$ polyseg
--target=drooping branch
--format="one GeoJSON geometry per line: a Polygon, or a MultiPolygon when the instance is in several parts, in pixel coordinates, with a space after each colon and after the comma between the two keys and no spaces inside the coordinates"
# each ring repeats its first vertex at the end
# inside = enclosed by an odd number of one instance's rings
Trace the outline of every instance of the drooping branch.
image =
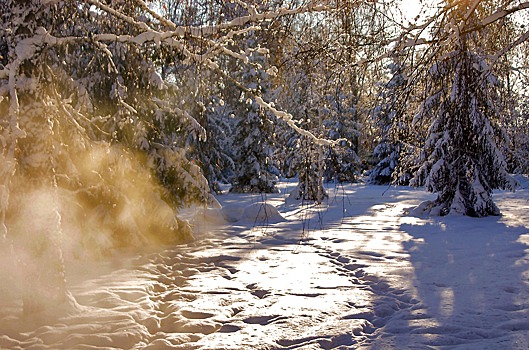
{"type": "MultiPolygon", "coordinates": [[[[403,32],[397,37],[388,41],[397,43],[396,48],[401,49],[409,48],[417,46],[439,44],[447,41],[456,36],[470,33],[478,31],[510,15],[520,11],[529,9],[529,2],[524,2],[508,8],[502,8],[480,20],[477,23],[458,30],[455,24],[447,24],[439,34],[429,38],[421,37],[431,25],[436,22],[441,15],[454,7],[457,3],[442,9],[440,13],[430,16],[422,23],[403,28],[403,32]]],[[[467,18],[471,15],[482,0],[477,0],[472,3],[464,17],[467,18]]],[[[527,36],[522,36],[516,42],[509,45],[507,51],[518,45],[522,42],[528,40],[527,36]]]]}
{"type": "Polygon", "coordinates": [[[292,115],[284,111],[276,109],[271,103],[265,102],[262,98],[258,96],[254,96],[255,101],[259,104],[259,106],[273,113],[277,118],[282,120],[286,122],[288,126],[301,135],[306,137],[312,141],[316,144],[320,146],[327,147],[334,146],[342,141],[342,139],[336,140],[330,140],[319,138],[309,131],[302,128],[296,125],[296,121],[294,120],[292,115]]]}

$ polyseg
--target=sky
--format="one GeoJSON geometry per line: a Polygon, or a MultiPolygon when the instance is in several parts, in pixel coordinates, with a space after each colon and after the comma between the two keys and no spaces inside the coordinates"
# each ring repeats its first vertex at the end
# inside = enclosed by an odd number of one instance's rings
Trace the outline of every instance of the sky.
{"type": "Polygon", "coordinates": [[[418,15],[420,11],[423,6],[419,0],[402,0],[401,3],[401,9],[404,15],[410,20],[414,18],[418,15]]]}

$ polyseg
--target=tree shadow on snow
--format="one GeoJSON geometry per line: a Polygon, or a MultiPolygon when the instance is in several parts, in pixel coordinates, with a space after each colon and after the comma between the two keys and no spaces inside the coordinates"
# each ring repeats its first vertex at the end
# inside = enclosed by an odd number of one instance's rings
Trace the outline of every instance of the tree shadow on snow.
{"type": "MultiPolygon", "coordinates": [[[[421,345],[426,347],[435,346],[445,346],[482,348],[483,342],[493,347],[513,348],[514,344],[525,346],[529,343],[529,336],[526,331],[529,330],[529,291],[528,274],[529,263],[528,244],[529,228],[522,226],[514,227],[508,226],[498,217],[490,217],[478,219],[459,216],[451,216],[444,218],[432,219],[415,224],[403,224],[399,228],[413,237],[403,245],[409,254],[415,275],[413,283],[420,302],[409,310],[408,314],[395,321],[401,327],[394,327],[394,342],[400,348],[421,345]]],[[[387,327],[387,331],[391,331],[391,327],[387,327]]]]}

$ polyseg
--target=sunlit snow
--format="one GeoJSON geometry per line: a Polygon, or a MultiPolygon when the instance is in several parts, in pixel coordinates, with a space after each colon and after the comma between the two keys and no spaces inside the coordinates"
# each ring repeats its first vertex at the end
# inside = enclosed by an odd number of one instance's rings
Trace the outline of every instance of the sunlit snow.
{"type": "Polygon", "coordinates": [[[77,308],[21,317],[21,304],[14,286],[0,285],[0,349],[15,349],[396,349],[529,349],[529,218],[527,214],[528,189],[520,189],[516,192],[495,192],[494,197],[503,214],[499,217],[473,218],[456,215],[438,218],[410,216],[410,209],[433,196],[421,190],[360,184],[328,187],[329,198],[320,205],[286,200],[295,182],[282,182],[281,193],[271,195],[225,194],[217,197],[223,208],[190,209],[185,213],[194,225],[196,240],[192,243],[144,253],[121,252],[106,260],[67,263],[69,289],[78,303],[77,308]]]}

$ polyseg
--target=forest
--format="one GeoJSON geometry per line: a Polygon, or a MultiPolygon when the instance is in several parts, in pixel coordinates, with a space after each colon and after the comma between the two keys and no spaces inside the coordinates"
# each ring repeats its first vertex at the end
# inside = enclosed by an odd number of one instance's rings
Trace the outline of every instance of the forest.
{"type": "Polygon", "coordinates": [[[25,315],[74,300],[66,286],[64,260],[110,256],[115,249],[191,242],[194,228],[178,214],[190,205],[215,206],[219,192],[277,194],[279,179],[294,179],[293,198],[318,204],[329,196],[326,183],[366,183],[421,187],[437,196],[419,209],[430,216],[455,214],[479,218],[501,214],[492,197],[494,189],[515,189],[512,174],[529,174],[529,2],[514,0],[446,0],[417,2],[417,17],[411,18],[402,0],[0,0],[0,263],[8,267],[14,256],[27,284],[22,296],[25,315]]]}

